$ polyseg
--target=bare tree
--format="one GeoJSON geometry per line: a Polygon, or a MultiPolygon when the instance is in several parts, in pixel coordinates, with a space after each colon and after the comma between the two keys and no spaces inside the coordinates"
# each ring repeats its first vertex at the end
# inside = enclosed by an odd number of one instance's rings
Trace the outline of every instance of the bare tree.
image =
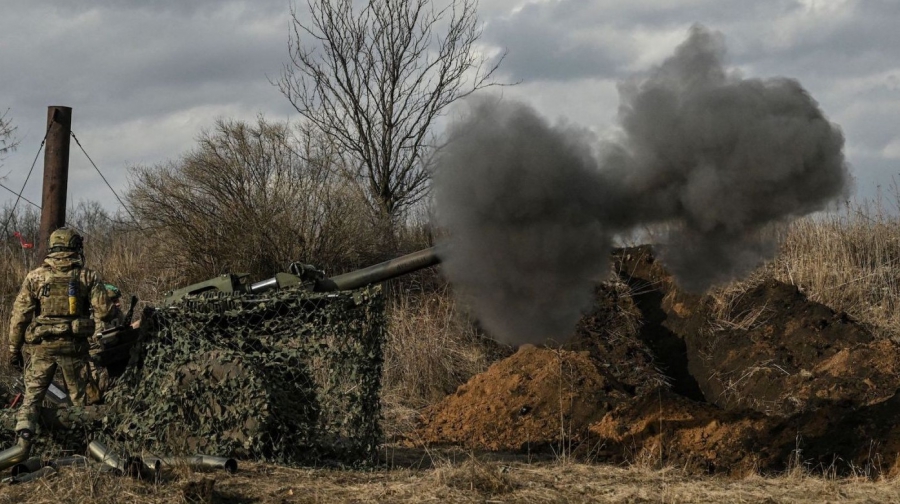
{"type": "Polygon", "coordinates": [[[0,162],[6,154],[15,150],[18,144],[18,141],[15,136],[16,127],[12,125],[11,120],[7,119],[8,110],[0,114],[0,162]]]}
{"type": "Polygon", "coordinates": [[[319,129],[348,155],[357,177],[365,184],[373,209],[392,224],[403,209],[420,200],[427,190],[430,133],[436,118],[452,102],[481,88],[496,84],[491,79],[502,58],[489,62],[487,56],[478,54],[475,46],[481,34],[476,12],[476,0],[451,0],[444,8],[435,8],[432,0],[368,0],[360,7],[359,0],[307,0],[309,21],[301,20],[296,9],[292,10],[293,30],[289,45],[291,60],[284,68],[278,86],[300,114],[319,129]]]}
{"type": "Polygon", "coordinates": [[[160,247],[160,266],[179,268],[195,279],[225,272],[244,271],[258,277],[285,270],[291,261],[302,260],[341,270],[369,259],[369,250],[357,216],[364,211],[364,205],[355,184],[340,177],[340,170],[333,169],[331,147],[308,131],[294,132],[284,123],[270,123],[261,118],[254,124],[220,119],[213,130],[201,134],[196,148],[178,160],[150,167],[136,167],[128,199],[142,226],[152,230],[160,247]]]}

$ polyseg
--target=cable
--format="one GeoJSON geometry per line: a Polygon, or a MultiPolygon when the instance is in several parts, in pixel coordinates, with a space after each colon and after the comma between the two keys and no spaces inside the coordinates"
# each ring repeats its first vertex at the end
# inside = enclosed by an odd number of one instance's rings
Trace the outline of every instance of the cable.
{"type": "Polygon", "coordinates": [[[132,219],[135,224],[137,224],[137,220],[132,213],[131,210],[127,207],[119,196],[96,165],[80,143],[75,134],[72,130],[71,135],[76,143],[85,155],[97,172],[98,173],[119,202],[132,219]]]}
{"type": "MultiPolygon", "coordinates": [[[[0,188],[2,188],[14,195],[18,195],[18,193],[12,189],[1,183],[0,184],[0,188]]],[[[24,197],[20,198],[27,203],[28,203],[40,210],[41,208],[39,205],[24,197]]]]}
{"type": "Polygon", "coordinates": [[[39,155],[44,146],[52,124],[52,122],[49,122],[45,133],[30,169],[21,189],[17,195],[16,200],[4,225],[4,232],[9,239],[8,227],[9,223],[15,212],[15,209],[20,199],[22,199],[22,195],[35,166],[39,155]]]}
{"type": "MultiPolygon", "coordinates": [[[[15,210],[20,199],[40,210],[42,210],[41,206],[22,196],[25,189],[35,166],[40,153],[44,146],[50,129],[50,124],[47,130],[23,185],[21,191],[17,192],[0,182],[0,188],[4,189],[18,197],[10,211],[4,226],[4,231],[9,239],[8,227],[9,223],[15,216],[15,210]]],[[[72,136],[91,163],[101,176],[118,200],[130,215],[134,223],[137,223],[136,219],[109,184],[103,175],[84,150],[74,133],[72,133],[72,136]]],[[[79,228],[67,220],[64,225],[76,230],[80,234],[89,238],[93,238],[90,234],[79,228]]],[[[114,224],[124,225],[126,223],[113,218],[105,213],[102,216],[114,224]]]]}
{"type": "MultiPolygon", "coordinates": [[[[123,226],[129,226],[133,224],[133,222],[128,222],[116,219],[104,212],[100,215],[112,224],[123,226]]],[[[82,235],[90,237],[90,235],[74,225],[70,221],[66,221],[66,226],[77,230],[82,235]]],[[[43,210],[41,206],[22,196],[22,200],[39,210],[43,210]]],[[[17,194],[15,191],[1,183],[0,184],[0,188],[4,189],[12,194],[17,194]]],[[[138,230],[143,231],[149,229],[149,228],[138,227],[138,230]]]]}

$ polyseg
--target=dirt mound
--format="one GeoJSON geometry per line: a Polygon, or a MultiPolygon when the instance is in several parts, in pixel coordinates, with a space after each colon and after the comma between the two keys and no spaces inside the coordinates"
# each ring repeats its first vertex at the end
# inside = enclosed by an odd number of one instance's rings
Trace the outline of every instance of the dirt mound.
{"type": "Polygon", "coordinates": [[[727,412],[707,403],[696,402],[678,395],[667,389],[660,389],[619,406],[590,428],[603,447],[602,453],[607,460],[615,462],[656,464],[662,462],[698,472],[712,473],[722,471],[732,474],[744,475],[754,471],[761,465],[761,456],[757,451],[757,441],[772,428],[772,422],[764,415],[754,412],[727,412]]]}
{"type": "Polygon", "coordinates": [[[613,256],[620,281],[598,287],[594,310],[582,319],[573,342],[561,351],[528,347],[476,377],[424,414],[419,440],[427,444],[455,443],[474,449],[518,450],[574,440],[592,448],[591,455],[608,461],[655,461],[706,472],[746,473],[750,471],[782,470],[791,465],[804,465],[835,473],[900,474],[900,428],[893,427],[900,412],[900,350],[892,341],[876,338],[871,330],[843,314],[808,299],[796,287],[769,279],[736,295],[694,295],[680,291],[646,246],[620,250],[613,256]]]}
{"type": "Polygon", "coordinates": [[[423,415],[423,427],[417,434],[418,440],[427,444],[458,444],[475,449],[513,451],[537,450],[565,438],[575,443],[586,439],[588,426],[597,421],[615,405],[631,397],[605,370],[598,368],[586,352],[558,351],[526,345],[509,358],[495,364],[439,403],[426,410],[423,415]]]}
{"type": "Polygon", "coordinates": [[[640,314],[625,284],[612,282],[597,286],[593,308],[580,322],[573,340],[558,351],[525,345],[517,353],[470,380],[453,394],[424,412],[421,429],[416,433],[417,441],[427,444],[460,444],[469,448],[483,450],[539,450],[565,442],[570,448],[589,439],[589,427],[617,405],[662,386],[667,386],[667,378],[656,366],[653,354],[639,338],[640,314]]]}
{"type": "Polygon", "coordinates": [[[608,461],[615,462],[672,465],[697,473],[723,473],[740,477],[759,472],[782,472],[795,467],[832,475],[883,476],[894,477],[900,475],[900,428],[895,424],[900,407],[900,394],[879,403],[860,407],[835,403],[825,408],[803,412],[790,417],[769,416],[753,410],[724,410],[712,404],[692,401],[663,388],[655,392],[619,405],[590,428],[594,444],[604,447],[599,453],[608,461]]]}
{"type": "MultiPolygon", "coordinates": [[[[876,477],[880,476],[895,477],[900,475],[900,425],[896,422],[900,412],[900,396],[896,394],[883,401],[860,407],[849,404],[838,404],[818,410],[806,412],[788,420],[773,433],[786,445],[793,434],[796,446],[795,458],[808,467],[820,468],[826,472],[876,477]]],[[[782,446],[782,454],[788,446],[782,446]]]]}
{"type": "Polygon", "coordinates": [[[848,403],[860,406],[881,401],[893,395],[900,385],[900,353],[895,343],[875,338],[870,330],[847,315],[810,300],[794,286],[770,279],[742,293],[724,307],[721,297],[689,295],[678,290],[666,272],[654,261],[647,248],[636,248],[620,255],[620,270],[633,291],[635,303],[644,315],[641,337],[654,350],[664,369],[674,380],[673,389],[686,397],[715,404],[726,409],[749,408],[772,415],[786,416],[827,406],[831,403],[848,403]]]}
{"type": "Polygon", "coordinates": [[[726,408],[747,407],[772,414],[787,415],[825,406],[825,402],[851,402],[862,405],[882,400],[892,395],[899,385],[897,371],[898,356],[896,346],[889,341],[875,340],[872,333],[843,313],[837,313],[825,306],[808,300],[794,286],[770,280],[748,291],[724,317],[753,317],[740,328],[729,328],[712,332],[686,332],[682,334],[695,357],[694,376],[709,377],[700,384],[706,399],[726,408]]]}

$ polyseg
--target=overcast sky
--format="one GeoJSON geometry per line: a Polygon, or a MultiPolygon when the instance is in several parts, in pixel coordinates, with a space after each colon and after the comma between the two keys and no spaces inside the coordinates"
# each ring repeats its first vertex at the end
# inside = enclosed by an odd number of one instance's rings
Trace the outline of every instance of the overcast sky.
{"type": "MultiPolygon", "coordinates": [[[[43,136],[48,105],[73,107],[73,131],[118,192],[126,191],[129,167],[174,159],[194,146],[196,135],[218,117],[250,119],[261,113],[271,120],[296,120],[299,116],[269,80],[277,78],[288,59],[289,0],[6,0],[0,13],[0,107],[18,128],[19,150],[2,161],[3,185],[20,189],[43,136]]],[[[566,0],[526,2],[515,0],[482,0],[479,10],[484,26],[484,51],[508,50],[499,79],[520,84],[503,90],[506,95],[525,99],[550,118],[564,118],[602,133],[615,124],[618,101],[616,83],[659,62],[686,38],[690,26],[698,22],[725,35],[729,64],[748,77],[786,76],[798,79],[845,134],[847,156],[857,181],[857,197],[872,198],[880,184],[886,190],[900,173],[900,11],[900,0],[881,0],[566,0]]],[[[70,165],[69,202],[95,198],[114,211],[119,204],[73,142],[70,165]]],[[[43,154],[23,195],[39,204],[43,154]]],[[[1,189],[0,204],[8,204],[16,197],[1,189]]]]}

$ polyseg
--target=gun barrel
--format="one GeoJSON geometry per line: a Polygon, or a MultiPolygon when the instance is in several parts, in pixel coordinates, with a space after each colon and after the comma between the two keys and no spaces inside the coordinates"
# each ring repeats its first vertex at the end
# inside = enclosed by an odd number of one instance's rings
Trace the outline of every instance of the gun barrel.
{"type": "Polygon", "coordinates": [[[381,282],[422,269],[439,264],[441,260],[438,254],[437,246],[422,250],[355,271],[318,281],[313,289],[317,292],[326,292],[351,290],[375,283],[381,282]]]}

